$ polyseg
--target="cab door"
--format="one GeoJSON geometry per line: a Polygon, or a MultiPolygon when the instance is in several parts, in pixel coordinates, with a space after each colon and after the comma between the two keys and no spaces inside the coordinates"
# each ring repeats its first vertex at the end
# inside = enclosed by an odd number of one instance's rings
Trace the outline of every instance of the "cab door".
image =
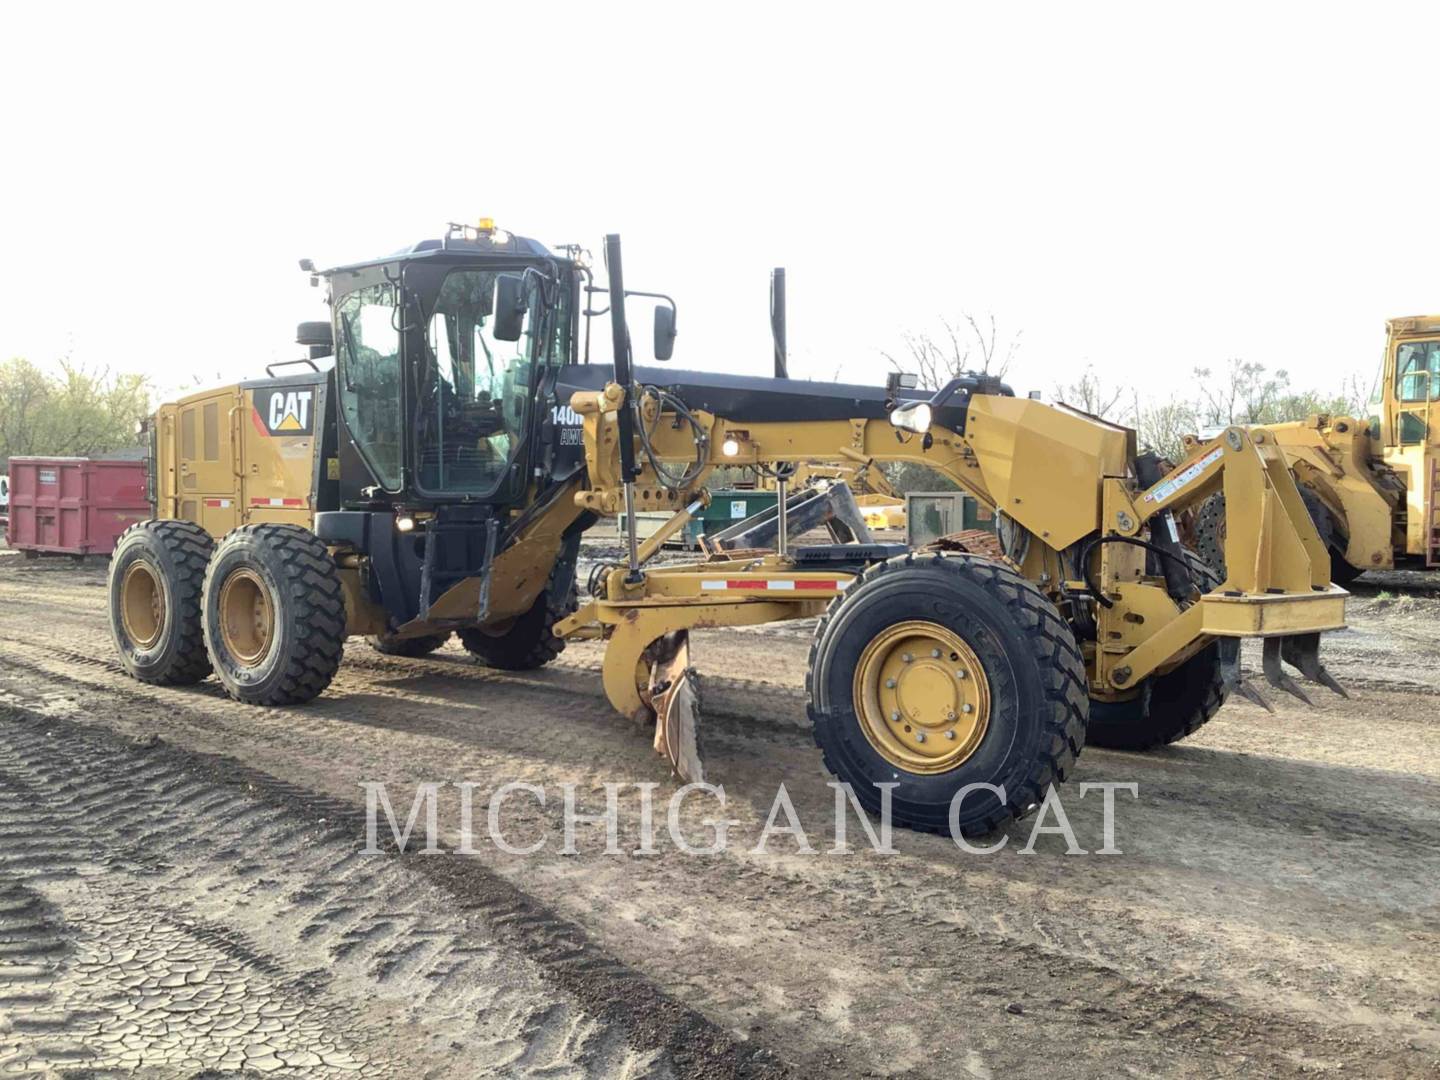
{"type": "Polygon", "coordinates": [[[1436,544],[1436,458],[1440,451],[1440,337],[1428,340],[1399,340],[1394,347],[1393,417],[1389,434],[1392,441],[1386,448],[1386,462],[1404,478],[1407,487],[1406,552],[1412,555],[1424,555],[1428,561],[1434,560],[1436,544]]]}

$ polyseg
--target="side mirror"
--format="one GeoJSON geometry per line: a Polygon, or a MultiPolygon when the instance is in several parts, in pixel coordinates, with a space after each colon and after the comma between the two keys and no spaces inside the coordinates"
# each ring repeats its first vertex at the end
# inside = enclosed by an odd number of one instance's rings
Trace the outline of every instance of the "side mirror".
{"type": "Polygon", "coordinates": [[[492,333],[497,340],[513,342],[521,338],[527,307],[523,275],[506,275],[497,276],[496,283],[492,333]]]}
{"type": "Polygon", "coordinates": [[[657,361],[669,361],[673,355],[676,333],[676,310],[667,304],[661,304],[654,309],[654,356],[657,361]]]}

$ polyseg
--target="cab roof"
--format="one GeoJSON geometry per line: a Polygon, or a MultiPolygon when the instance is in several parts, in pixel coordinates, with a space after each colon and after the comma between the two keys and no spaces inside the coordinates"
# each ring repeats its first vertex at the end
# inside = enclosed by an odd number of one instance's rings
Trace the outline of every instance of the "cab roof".
{"type": "Polygon", "coordinates": [[[490,258],[557,258],[548,248],[537,240],[507,233],[487,236],[473,237],[452,236],[425,239],[381,257],[335,266],[320,272],[327,276],[371,267],[401,260],[465,257],[490,258]]]}
{"type": "Polygon", "coordinates": [[[1440,315],[1420,315],[1407,317],[1393,318],[1387,321],[1387,331],[1393,336],[1412,334],[1430,334],[1440,330],[1440,315]]]}

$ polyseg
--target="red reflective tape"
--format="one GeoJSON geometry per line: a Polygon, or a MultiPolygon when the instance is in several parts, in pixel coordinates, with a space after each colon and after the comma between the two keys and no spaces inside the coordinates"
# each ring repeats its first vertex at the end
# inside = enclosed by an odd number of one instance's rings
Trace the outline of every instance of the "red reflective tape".
{"type": "Polygon", "coordinates": [[[305,505],[305,500],[298,498],[285,498],[283,501],[283,505],[288,506],[301,506],[305,505]]]}
{"type": "Polygon", "coordinates": [[[796,580],[793,586],[798,590],[812,589],[813,590],[836,590],[839,586],[838,581],[830,580],[796,580]]]}
{"type": "Polygon", "coordinates": [[[763,589],[767,588],[767,581],[764,579],[727,579],[725,585],[727,589],[763,589]]]}

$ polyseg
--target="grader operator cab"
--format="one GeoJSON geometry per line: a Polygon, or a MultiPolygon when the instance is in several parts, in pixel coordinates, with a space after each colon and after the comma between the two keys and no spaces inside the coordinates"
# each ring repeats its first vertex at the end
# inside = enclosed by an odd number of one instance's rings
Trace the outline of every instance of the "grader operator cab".
{"type": "Polygon", "coordinates": [[[540,667],[573,639],[605,640],[604,692],[619,712],[654,722],[656,747],[686,780],[702,777],[698,697],[689,664],[688,630],[819,616],[807,679],[810,718],[827,766],[869,808],[915,828],[984,833],[1036,807],[1050,782],[1064,780],[1084,742],[1139,749],[1183,738],[1211,717],[1240,680],[1239,639],[1263,637],[1266,677],[1299,692],[1281,663],[1334,687],[1318,660],[1319,633],[1343,626],[1344,598],[1281,454],[1229,428],[1167,475],[1126,428],[1015,396],[993,376],[969,375],[924,393],[899,376],[882,388],[634,367],[625,304],[637,295],[657,300],[655,355],[667,358],[675,335],[674,305],[664,296],[625,290],[619,237],[606,238],[607,284],[598,286],[576,248],[561,255],[489,227],[452,233],[385,258],[325,271],[331,322],[301,326],[310,371],[247,382],[162,406],[151,423],[156,516],[125,534],[111,564],[112,627],[123,665],[139,679],[162,684],[196,683],[213,671],[233,698],[262,705],[300,704],[322,692],[336,673],[346,636],[369,635],[383,650],[421,655],[455,634],[481,662],[507,669],[540,667]],[[997,511],[1003,558],[855,543],[798,548],[786,535],[786,474],[791,465],[829,462],[852,468],[900,460],[931,467],[997,511]],[[719,466],[749,466],[781,477],[774,549],[721,553],[693,564],[652,566],[649,558],[706,503],[705,479],[719,466]],[[1180,545],[1173,514],[1217,492],[1227,496],[1229,576],[1221,582],[1180,545]],[[579,598],[575,570],[580,536],[596,519],[624,513],[631,526],[624,564],[599,567],[579,598]],[[588,363],[591,319],[608,313],[614,363],[588,363]],[[637,511],[670,511],[662,530],[640,544],[632,528],[637,511]]]}

